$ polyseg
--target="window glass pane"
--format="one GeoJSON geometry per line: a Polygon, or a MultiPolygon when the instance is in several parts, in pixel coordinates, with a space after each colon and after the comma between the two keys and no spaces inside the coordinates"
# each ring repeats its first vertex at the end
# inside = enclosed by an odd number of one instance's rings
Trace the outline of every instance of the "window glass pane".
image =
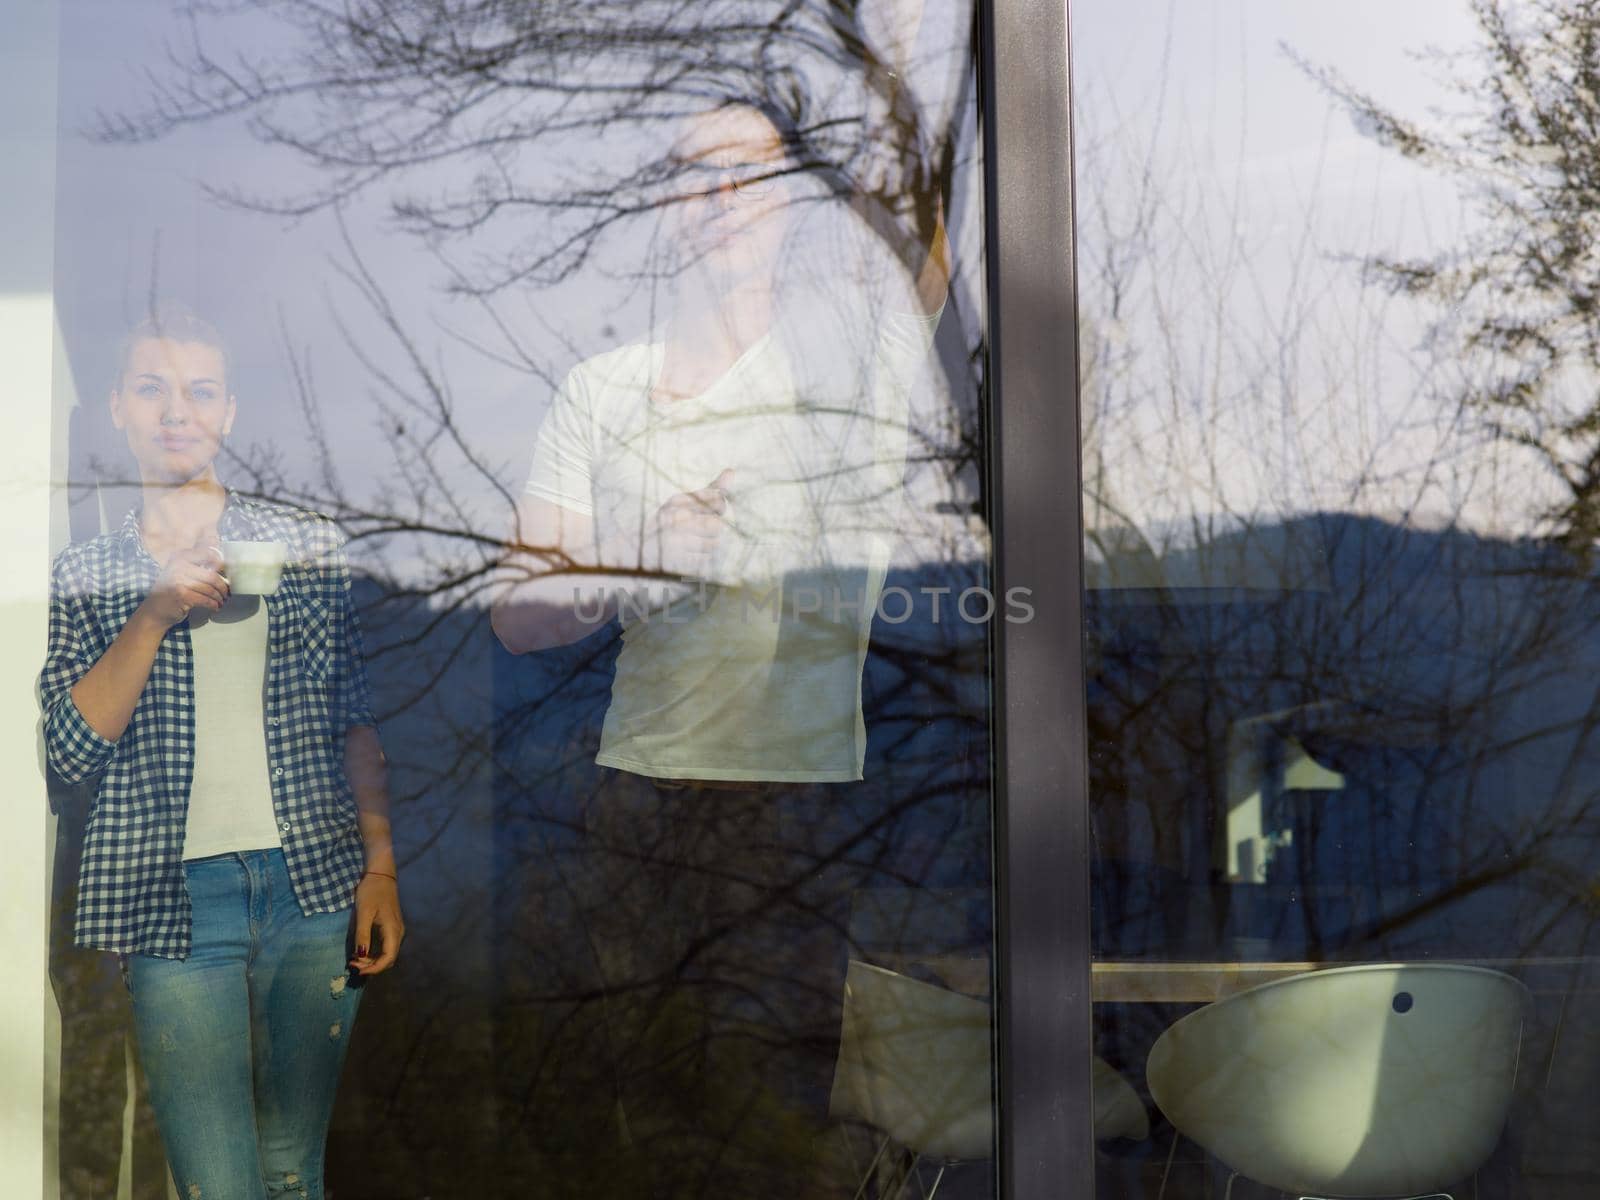
{"type": "Polygon", "coordinates": [[[48,645],[36,648],[54,832],[49,964],[60,1143],[46,1154],[63,1196],[244,1196],[260,1174],[272,1194],[440,1197],[993,1194],[990,635],[1007,610],[991,593],[986,460],[983,193],[972,5],[956,0],[829,4],[367,0],[346,4],[65,0],[58,7],[53,236],[58,467],[48,645]]]}
{"type": "MultiPolygon", "coordinates": [[[[47,6],[23,3],[0,15],[0,212],[4,213],[8,247],[0,259],[0,340],[10,376],[7,437],[0,443],[0,477],[6,481],[5,519],[0,522],[0,553],[12,568],[6,572],[0,655],[13,664],[1,702],[6,760],[18,764],[38,761],[37,709],[30,676],[42,653],[46,607],[43,571],[50,554],[49,524],[52,499],[50,391],[54,325],[50,293],[55,126],[54,22],[47,6]]],[[[13,966],[0,993],[0,1025],[8,1047],[6,1068],[0,1072],[0,1129],[5,1129],[7,1174],[12,1186],[39,1192],[47,1153],[40,1099],[55,1082],[39,1047],[49,1031],[44,960],[48,873],[43,847],[50,832],[45,782],[37,770],[19,768],[10,781],[12,797],[0,816],[0,838],[32,852],[15,855],[0,879],[0,946],[13,966]]]]}
{"type": "Polygon", "coordinates": [[[1224,1195],[1315,1195],[1583,1196],[1600,1186],[1592,1086],[1600,1045],[1591,1019],[1596,674],[1593,255],[1594,5],[1429,4],[1312,6],[1206,0],[1136,17],[1126,6],[1082,0],[1073,5],[1084,430],[1099,1195],[1110,1197],[1224,1195]]]}

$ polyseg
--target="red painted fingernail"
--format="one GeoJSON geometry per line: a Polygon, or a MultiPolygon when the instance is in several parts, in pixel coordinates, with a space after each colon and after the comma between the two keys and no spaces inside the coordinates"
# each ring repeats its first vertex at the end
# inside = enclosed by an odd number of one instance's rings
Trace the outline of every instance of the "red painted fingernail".
{"type": "Polygon", "coordinates": [[[361,958],[366,958],[368,955],[368,948],[364,945],[357,947],[357,956],[361,958]]]}

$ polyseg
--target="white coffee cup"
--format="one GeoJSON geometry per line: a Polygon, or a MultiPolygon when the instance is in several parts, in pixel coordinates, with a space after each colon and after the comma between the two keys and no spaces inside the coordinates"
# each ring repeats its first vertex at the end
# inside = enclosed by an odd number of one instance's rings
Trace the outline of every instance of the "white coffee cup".
{"type": "Polygon", "coordinates": [[[229,582],[233,594],[270,596],[275,593],[279,584],[287,552],[287,544],[281,541],[224,540],[220,543],[223,560],[223,573],[229,582]]]}

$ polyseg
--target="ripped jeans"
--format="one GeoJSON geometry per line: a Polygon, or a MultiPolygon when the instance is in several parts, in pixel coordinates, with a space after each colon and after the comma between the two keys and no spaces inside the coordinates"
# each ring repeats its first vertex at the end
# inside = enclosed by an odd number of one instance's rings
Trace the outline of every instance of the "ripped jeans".
{"type": "Polygon", "coordinates": [[[180,1197],[186,1200],[261,1200],[264,1196],[323,1200],[323,1155],[338,1079],[360,997],[357,979],[347,968],[351,913],[303,915],[294,895],[281,849],[226,854],[184,863],[193,912],[193,943],[187,961],[132,954],[125,961],[137,1039],[154,1111],[180,1197]]]}

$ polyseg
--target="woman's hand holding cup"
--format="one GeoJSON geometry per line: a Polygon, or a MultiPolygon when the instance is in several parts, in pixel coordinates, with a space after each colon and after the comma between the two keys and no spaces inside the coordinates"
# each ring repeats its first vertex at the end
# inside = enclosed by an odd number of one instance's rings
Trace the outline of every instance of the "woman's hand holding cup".
{"type": "Polygon", "coordinates": [[[151,616],[168,628],[186,619],[192,609],[199,607],[213,612],[221,609],[230,594],[230,584],[221,571],[223,557],[214,535],[207,533],[200,536],[192,546],[173,552],[141,607],[151,616]]]}

